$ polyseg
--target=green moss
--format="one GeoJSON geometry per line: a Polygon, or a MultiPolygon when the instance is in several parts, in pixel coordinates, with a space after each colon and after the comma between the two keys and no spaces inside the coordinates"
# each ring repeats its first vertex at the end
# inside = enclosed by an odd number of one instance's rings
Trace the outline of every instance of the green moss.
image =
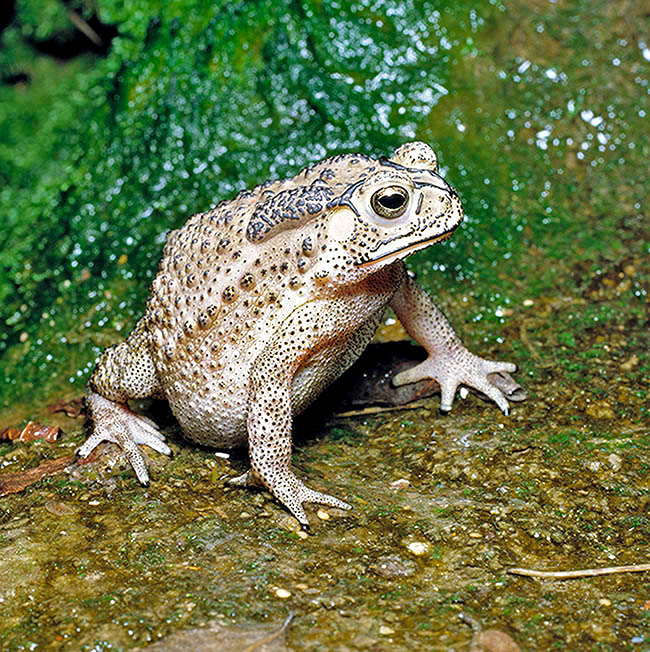
{"type": "MultiPolygon", "coordinates": [[[[302,166],[336,152],[358,150],[382,153],[417,133],[447,83],[449,62],[475,27],[471,25],[462,2],[454,11],[436,12],[426,3],[415,5],[408,14],[361,4],[330,7],[308,2],[212,3],[200,6],[183,3],[119,3],[106,0],[98,5],[100,19],[116,25],[119,33],[106,60],[87,61],[85,70],[66,66],[63,84],[47,79],[24,88],[1,87],[1,104],[10,108],[0,117],[0,129],[10,124],[16,137],[5,149],[6,183],[0,201],[5,220],[1,246],[0,319],[5,325],[0,336],[0,352],[6,372],[2,395],[4,402],[33,391],[41,395],[53,381],[81,387],[101,346],[124,335],[142,310],[166,230],[181,225],[190,213],[205,209],[238,190],[271,177],[294,173],[302,166]],[[451,45],[438,57],[442,38],[451,45]],[[410,39],[395,38],[408,30],[410,39]]],[[[3,34],[10,50],[25,58],[25,43],[16,24],[3,34]]],[[[34,68],[56,65],[37,56],[28,64],[34,68]]]]}

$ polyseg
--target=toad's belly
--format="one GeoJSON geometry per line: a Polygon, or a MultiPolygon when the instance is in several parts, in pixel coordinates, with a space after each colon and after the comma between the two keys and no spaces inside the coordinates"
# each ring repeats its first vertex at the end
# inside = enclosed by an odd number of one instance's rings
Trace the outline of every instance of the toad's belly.
{"type": "MultiPolygon", "coordinates": [[[[247,419],[249,404],[249,381],[252,365],[241,360],[223,365],[221,374],[212,376],[192,374],[192,370],[187,368],[179,373],[173,381],[167,384],[166,398],[186,437],[195,443],[216,447],[237,447],[247,445],[247,419]]],[[[373,314],[357,331],[342,337],[327,348],[316,351],[295,374],[291,381],[291,400],[293,413],[297,414],[309,405],[326,387],[343,373],[360,355],[372,337],[383,313],[383,309],[373,314]]]]}
{"type": "MultiPolygon", "coordinates": [[[[199,387],[180,379],[169,385],[166,396],[171,409],[178,422],[185,437],[194,442],[206,446],[230,448],[246,446],[247,440],[248,382],[239,384],[235,381],[227,383],[218,379],[209,380],[199,387]]],[[[322,353],[295,374],[292,383],[292,408],[294,415],[307,407],[348,365],[341,366],[337,350],[322,353]]]]}
{"type": "Polygon", "coordinates": [[[230,448],[246,445],[247,386],[243,384],[227,383],[216,378],[203,383],[200,387],[188,386],[181,380],[177,380],[168,387],[166,394],[171,410],[178,421],[184,436],[195,443],[208,446],[230,448]]]}

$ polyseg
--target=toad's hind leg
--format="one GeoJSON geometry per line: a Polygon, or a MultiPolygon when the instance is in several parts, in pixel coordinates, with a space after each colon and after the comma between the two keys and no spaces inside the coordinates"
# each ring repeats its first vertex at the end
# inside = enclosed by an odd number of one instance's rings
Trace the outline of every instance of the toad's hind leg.
{"type": "Polygon", "coordinates": [[[155,423],[146,417],[138,415],[131,411],[126,402],[130,399],[161,396],[161,392],[148,346],[148,334],[141,319],[126,341],[104,351],[87,386],[86,399],[87,408],[92,422],[92,434],[76,453],[81,457],[86,457],[103,441],[115,442],[123,451],[134,470],[139,481],[144,485],[148,484],[149,477],[145,460],[138,447],[139,443],[146,445],[167,456],[171,453],[155,423]]]}
{"type": "Polygon", "coordinates": [[[346,319],[352,321],[349,313],[337,301],[308,304],[296,310],[282,325],[275,337],[260,354],[252,367],[249,382],[249,394],[247,424],[251,470],[230,482],[234,484],[266,487],[306,528],[309,524],[302,503],[313,502],[350,510],[348,504],[330,495],[312,490],[295,475],[291,468],[293,406],[302,401],[292,394],[296,388],[291,386],[296,374],[310,364],[318,353],[324,350],[346,351],[344,356],[334,355],[332,361],[311,369],[318,377],[309,388],[309,393],[314,393],[343,372],[356,358],[372,334],[371,329],[360,329],[352,323],[346,324],[346,319]]]}

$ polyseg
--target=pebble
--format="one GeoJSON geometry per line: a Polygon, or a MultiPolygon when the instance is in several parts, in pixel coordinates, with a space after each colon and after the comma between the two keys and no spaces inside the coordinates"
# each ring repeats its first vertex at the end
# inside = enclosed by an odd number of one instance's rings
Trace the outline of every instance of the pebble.
{"type": "Polygon", "coordinates": [[[308,534],[303,530],[298,530],[296,533],[296,534],[300,539],[304,539],[303,540],[308,538],[308,534]]]}
{"type": "Polygon", "coordinates": [[[531,299],[526,299],[522,302],[525,307],[529,307],[533,305],[534,305],[534,301],[531,299]]]}
{"type": "Polygon", "coordinates": [[[328,520],[330,519],[330,515],[325,510],[321,509],[320,508],[317,512],[317,516],[322,520],[328,520]]]}
{"type": "Polygon", "coordinates": [[[391,483],[391,488],[399,490],[408,488],[410,486],[410,482],[407,479],[401,478],[391,483]]]}
{"type": "Polygon", "coordinates": [[[599,598],[599,605],[604,606],[611,606],[611,604],[612,604],[610,600],[605,598],[601,598],[600,600],[599,598]]]}
{"type": "Polygon", "coordinates": [[[45,509],[49,512],[55,515],[60,516],[66,516],[76,514],[77,510],[69,505],[63,502],[57,501],[48,501],[45,505],[45,509]]]}
{"type": "Polygon", "coordinates": [[[423,542],[413,541],[407,545],[408,550],[413,554],[417,556],[420,556],[426,553],[429,549],[429,543],[423,542]]]}
{"type": "Polygon", "coordinates": [[[636,355],[632,355],[631,357],[620,365],[620,370],[627,372],[632,370],[638,363],[640,359],[636,355]]]}
{"type": "Polygon", "coordinates": [[[278,526],[288,531],[292,532],[296,532],[299,536],[301,531],[302,532],[300,524],[295,517],[288,514],[283,514],[277,521],[278,526]]]}
{"type": "Polygon", "coordinates": [[[471,538],[476,539],[478,539],[482,537],[482,536],[480,533],[476,532],[472,532],[467,535],[471,538]]]}
{"type": "Polygon", "coordinates": [[[403,559],[396,555],[387,555],[378,559],[376,564],[373,566],[373,570],[383,577],[407,577],[413,575],[417,569],[416,565],[413,561],[403,559]]]}
{"type": "Polygon", "coordinates": [[[379,633],[382,635],[388,636],[394,634],[395,630],[385,625],[381,625],[379,629],[379,633]]]}
{"type": "Polygon", "coordinates": [[[609,404],[605,401],[602,401],[593,403],[586,408],[585,411],[587,415],[593,418],[600,419],[606,419],[610,420],[615,418],[615,414],[609,404]]]}
{"type": "Polygon", "coordinates": [[[291,596],[291,592],[285,589],[281,588],[277,588],[276,590],[275,588],[275,593],[276,597],[283,599],[287,599],[291,596]]]}
{"type": "Polygon", "coordinates": [[[612,468],[613,471],[617,472],[620,470],[622,463],[622,458],[618,455],[613,453],[608,456],[607,459],[612,468]]]}

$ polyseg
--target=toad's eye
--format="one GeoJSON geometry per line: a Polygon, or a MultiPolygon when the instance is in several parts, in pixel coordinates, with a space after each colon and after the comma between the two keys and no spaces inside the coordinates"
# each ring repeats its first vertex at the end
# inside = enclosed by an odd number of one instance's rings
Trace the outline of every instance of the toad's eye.
{"type": "Polygon", "coordinates": [[[379,216],[388,219],[394,219],[399,217],[404,214],[408,204],[408,194],[406,190],[399,186],[392,186],[382,189],[374,193],[371,198],[371,206],[374,212],[379,216]]]}

